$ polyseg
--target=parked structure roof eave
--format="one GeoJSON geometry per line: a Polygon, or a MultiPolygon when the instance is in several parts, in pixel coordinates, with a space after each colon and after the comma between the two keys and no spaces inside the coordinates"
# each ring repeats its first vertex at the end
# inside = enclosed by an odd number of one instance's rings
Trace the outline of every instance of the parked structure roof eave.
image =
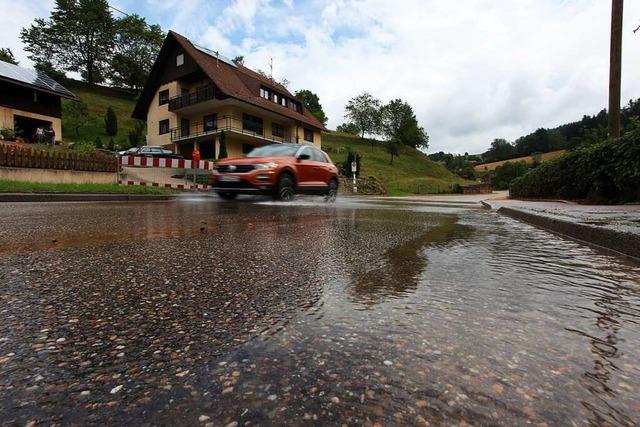
{"type": "Polygon", "coordinates": [[[79,98],[74,94],[70,96],[66,94],[52,90],[47,89],[36,85],[32,85],[27,83],[12,79],[5,76],[0,76],[0,81],[3,81],[20,86],[25,87],[54,95],[59,96],[63,98],[75,101],[79,101],[79,98]]]}

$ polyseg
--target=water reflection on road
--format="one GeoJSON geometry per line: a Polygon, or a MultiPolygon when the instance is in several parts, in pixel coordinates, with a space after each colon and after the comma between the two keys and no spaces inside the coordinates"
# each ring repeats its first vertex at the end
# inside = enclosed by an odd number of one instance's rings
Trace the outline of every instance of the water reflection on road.
{"type": "MultiPolygon", "coordinates": [[[[153,399],[121,409],[103,407],[99,420],[138,420],[151,423],[195,424],[200,415],[218,424],[237,423],[279,424],[328,423],[443,424],[460,423],[513,425],[526,423],[634,425],[640,421],[640,266],[473,206],[407,204],[343,201],[331,206],[303,199],[297,203],[181,203],[93,205],[73,209],[59,205],[57,215],[37,224],[36,234],[20,234],[20,221],[30,223],[27,207],[15,230],[2,230],[3,250],[8,254],[34,247],[51,247],[51,237],[55,236],[57,252],[68,246],[99,249],[108,241],[110,251],[136,238],[142,247],[157,239],[169,252],[193,238],[192,256],[219,260],[210,271],[228,276],[249,300],[252,289],[271,292],[284,301],[289,288],[317,284],[319,290],[290,299],[297,307],[286,321],[265,330],[257,317],[253,335],[234,334],[237,344],[210,355],[205,347],[194,344],[182,393],[177,384],[170,390],[146,381],[153,399]],[[250,259],[244,264],[252,271],[250,281],[242,270],[242,255],[250,259]],[[95,227],[90,217],[113,223],[108,227],[95,227]],[[268,290],[265,284],[279,281],[281,287],[268,290]]],[[[195,339],[204,341],[208,332],[217,333],[215,329],[198,329],[195,339]]],[[[197,300],[210,281],[190,290],[197,300]]],[[[239,313],[255,303],[231,304],[239,313]]],[[[40,217],[54,208],[37,208],[33,215],[40,217]]]]}

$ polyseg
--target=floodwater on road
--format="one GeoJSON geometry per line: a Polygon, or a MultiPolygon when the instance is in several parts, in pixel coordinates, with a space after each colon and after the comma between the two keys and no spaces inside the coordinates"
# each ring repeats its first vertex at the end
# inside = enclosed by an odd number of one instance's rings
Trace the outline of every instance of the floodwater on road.
{"type": "Polygon", "coordinates": [[[478,205],[458,203],[408,203],[345,199],[329,205],[312,198],[277,204],[262,198],[223,203],[209,197],[152,203],[91,203],[3,204],[0,211],[0,424],[38,423],[215,425],[342,424],[352,425],[443,424],[633,425],[640,423],[640,265],[482,209],[478,205]]]}

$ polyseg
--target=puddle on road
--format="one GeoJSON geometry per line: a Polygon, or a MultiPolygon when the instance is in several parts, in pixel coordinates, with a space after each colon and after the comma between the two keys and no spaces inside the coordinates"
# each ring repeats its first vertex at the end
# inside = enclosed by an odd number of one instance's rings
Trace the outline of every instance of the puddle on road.
{"type": "MultiPolygon", "coordinates": [[[[173,423],[195,424],[201,415],[219,424],[375,424],[459,424],[462,420],[475,424],[519,425],[529,423],[634,425],[640,421],[640,266],[501,216],[481,210],[411,204],[376,204],[348,200],[334,204],[302,200],[292,203],[170,203],[148,206],[134,204],[46,209],[30,214],[43,219],[20,239],[23,228],[0,234],[4,242],[13,235],[23,243],[44,231],[59,236],[63,246],[69,244],[72,235],[82,228],[82,245],[108,242],[110,252],[131,239],[161,243],[169,253],[178,241],[192,238],[208,244],[196,245],[190,259],[208,259],[183,281],[194,284],[209,264],[245,293],[254,287],[264,293],[264,279],[287,281],[287,286],[316,282],[322,285],[309,301],[299,301],[297,314],[271,328],[261,324],[251,341],[239,333],[231,335],[238,343],[221,355],[197,345],[165,350],[180,362],[178,374],[160,367],[165,382],[117,380],[126,385],[127,406],[111,408],[106,403],[116,397],[95,395],[95,416],[101,421],[144,420],[154,424],[173,423]],[[274,256],[295,242],[297,246],[285,256],[274,256]],[[251,266],[251,281],[239,265],[251,266]],[[278,276],[278,271],[296,271],[295,275],[278,276]],[[226,252],[236,267],[222,261],[226,252]],[[242,260],[251,254],[251,264],[242,260]]],[[[215,292],[204,284],[188,287],[188,297],[201,304],[203,298],[215,298],[215,292]]],[[[187,320],[171,317],[175,311],[188,309],[179,305],[162,307],[163,318],[188,330],[187,320]]],[[[121,328],[136,329],[143,318],[121,310],[121,328]]],[[[248,309],[248,304],[236,303],[217,320],[235,319],[248,309]]],[[[132,368],[153,366],[155,361],[144,347],[132,368]]],[[[204,336],[209,332],[191,309],[193,329],[204,336]]],[[[145,283],[170,273],[166,269],[146,272],[145,283]]],[[[92,375],[101,369],[128,371],[108,364],[91,368],[92,375]]],[[[217,323],[211,334],[224,334],[217,323]]],[[[78,383],[93,381],[89,378],[73,378],[78,383]]],[[[93,334],[92,325],[86,325],[86,336],[93,334]]],[[[154,340],[167,339],[158,331],[154,340]]],[[[257,314],[264,308],[250,305],[257,314]]],[[[143,326],[154,331],[156,323],[143,326]]]]}

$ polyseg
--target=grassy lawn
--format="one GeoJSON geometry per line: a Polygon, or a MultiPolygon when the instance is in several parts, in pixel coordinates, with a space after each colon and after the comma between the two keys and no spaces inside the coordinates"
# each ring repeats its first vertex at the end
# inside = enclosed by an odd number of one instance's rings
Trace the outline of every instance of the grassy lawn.
{"type": "MultiPolygon", "coordinates": [[[[121,140],[128,140],[128,132],[133,127],[134,121],[131,117],[135,103],[135,97],[123,90],[104,87],[92,87],[85,83],[73,80],[64,80],[63,85],[81,99],[88,106],[89,116],[87,125],[80,128],[78,136],[74,129],[64,125],[64,115],[63,119],[63,138],[65,142],[70,142],[84,140],[94,142],[98,135],[101,139],[103,144],[107,144],[111,137],[106,134],[104,122],[105,114],[109,106],[113,107],[118,119],[118,133],[113,138],[116,143],[121,140]]],[[[63,104],[74,101],[63,100],[63,104]]]]}
{"type": "Polygon", "coordinates": [[[336,165],[346,160],[349,149],[361,155],[361,176],[373,176],[386,186],[389,195],[426,194],[449,192],[454,184],[465,184],[470,183],[448,171],[445,167],[432,161],[423,153],[410,147],[403,146],[400,151],[400,155],[393,160],[393,164],[390,164],[390,156],[380,141],[359,138],[351,135],[334,132],[323,133],[322,147],[330,156],[336,165]]]}
{"type": "Polygon", "coordinates": [[[107,193],[130,194],[172,194],[176,192],[175,190],[155,187],[129,186],[122,186],[115,184],[65,184],[37,183],[13,181],[0,180],[0,193],[34,193],[38,192],[57,193],[107,193]]]}

